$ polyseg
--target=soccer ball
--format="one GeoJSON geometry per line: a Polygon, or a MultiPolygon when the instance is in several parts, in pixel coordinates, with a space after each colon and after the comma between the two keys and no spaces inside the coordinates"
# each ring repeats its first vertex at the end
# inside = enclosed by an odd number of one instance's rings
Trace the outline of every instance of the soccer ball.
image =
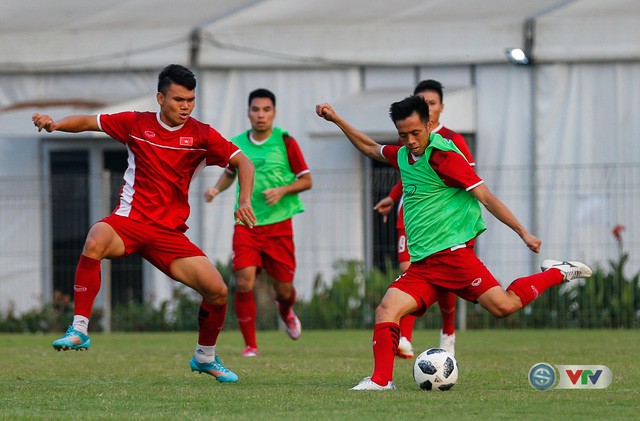
{"type": "Polygon", "coordinates": [[[414,364],[413,373],[414,380],[422,390],[436,390],[445,391],[453,387],[458,378],[458,365],[453,355],[443,349],[437,348],[430,348],[421,353],[415,360],[414,364]]]}

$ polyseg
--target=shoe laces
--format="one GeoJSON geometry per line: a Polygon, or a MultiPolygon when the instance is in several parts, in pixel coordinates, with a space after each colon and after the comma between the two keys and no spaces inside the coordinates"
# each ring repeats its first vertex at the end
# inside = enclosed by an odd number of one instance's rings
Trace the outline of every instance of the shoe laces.
{"type": "Polygon", "coordinates": [[[78,331],[77,332],[73,326],[69,326],[63,338],[78,337],[80,337],[80,333],[78,331]]]}
{"type": "Polygon", "coordinates": [[[228,373],[230,372],[222,363],[217,354],[215,357],[215,359],[213,362],[214,365],[216,370],[226,373],[228,373]]]}

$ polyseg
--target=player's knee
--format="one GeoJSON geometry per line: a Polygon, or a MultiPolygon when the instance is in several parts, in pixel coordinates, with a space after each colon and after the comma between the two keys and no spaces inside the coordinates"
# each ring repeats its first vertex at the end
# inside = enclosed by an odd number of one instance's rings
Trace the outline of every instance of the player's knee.
{"type": "Polygon", "coordinates": [[[236,276],[236,290],[242,293],[245,293],[253,291],[254,283],[254,281],[250,279],[240,276],[236,276]]]}
{"type": "Polygon", "coordinates": [[[217,305],[222,305],[227,302],[228,296],[228,290],[227,285],[223,283],[218,285],[208,288],[201,292],[204,300],[212,304],[217,305]]]}
{"type": "Polygon", "coordinates": [[[383,301],[378,306],[375,311],[375,319],[376,323],[384,322],[389,321],[395,320],[395,312],[393,308],[383,301]]]}
{"type": "Polygon", "coordinates": [[[104,245],[93,237],[89,236],[85,241],[82,253],[86,256],[95,259],[101,259],[104,253],[104,245]]]}

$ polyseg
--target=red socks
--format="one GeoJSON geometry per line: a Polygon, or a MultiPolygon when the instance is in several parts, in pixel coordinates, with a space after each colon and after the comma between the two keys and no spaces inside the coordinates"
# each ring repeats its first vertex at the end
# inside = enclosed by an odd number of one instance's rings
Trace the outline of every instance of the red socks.
{"type": "Polygon", "coordinates": [[[207,346],[211,346],[215,345],[220,332],[223,327],[226,313],[227,303],[219,306],[214,305],[203,300],[201,304],[198,316],[199,333],[198,340],[198,345],[207,346]]]}
{"type": "Polygon", "coordinates": [[[100,289],[101,283],[101,276],[100,274],[101,262],[81,254],[76,271],[74,285],[74,314],[82,316],[89,319],[91,315],[91,311],[96,297],[100,289]]]}
{"type": "Polygon", "coordinates": [[[538,297],[538,295],[550,287],[561,284],[564,278],[562,273],[556,269],[551,269],[544,272],[516,279],[508,286],[507,291],[513,291],[521,299],[523,307],[531,302],[538,297]]]}
{"type": "Polygon", "coordinates": [[[442,319],[442,330],[443,334],[450,335],[455,334],[455,314],[457,297],[454,293],[450,292],[446,292],[441,294],[438,300],[440,310],[442,319]]]}
{"type": "Polygon", "coordinates": [[[412,335],[414,327],[415,322],[417,318],[415,315],[408,314],[401,318],[400,323],[401,336],[405,337],[410,343],[412,340],[412,335]]]}
{"type": "Polygon", "coordinates": [[[394,360],[400,336],[400,327],[397,323],[391,322],[376,323],[374,327],[373,339],[374,371],[371,380],[379,385],[386,386],[390,380],[392,382],[393,374],[394,360]]]}
{"type": "Polygon", "coordinates": [[[235,290],[234,299],[235,311],[237,318],[239,327],[245,341],[246,346],[257,348],[256,329],[256,322],[257,310],[253,291],[243,293],[235,290]]]}

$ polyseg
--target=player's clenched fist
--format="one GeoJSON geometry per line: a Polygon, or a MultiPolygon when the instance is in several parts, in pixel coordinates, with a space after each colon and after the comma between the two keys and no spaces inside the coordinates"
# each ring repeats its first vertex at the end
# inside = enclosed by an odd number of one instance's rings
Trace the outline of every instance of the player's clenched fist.
{"type": "Polygon", "coordinates": [[[37,128],[39,133],[43,128],[48,132],[54,131],[56,127],[54,120],[48,115],[42,115],[36,112],[32,117],[32,121],[37,128]]]}
{"type": "Polygon", "coordinates": [[[316,112],[318,116],[324,118],[325,120],[333,122],[335,119],[337,115],[329,103],[323,103],[321,104],[316,105],[316,112]]]}

